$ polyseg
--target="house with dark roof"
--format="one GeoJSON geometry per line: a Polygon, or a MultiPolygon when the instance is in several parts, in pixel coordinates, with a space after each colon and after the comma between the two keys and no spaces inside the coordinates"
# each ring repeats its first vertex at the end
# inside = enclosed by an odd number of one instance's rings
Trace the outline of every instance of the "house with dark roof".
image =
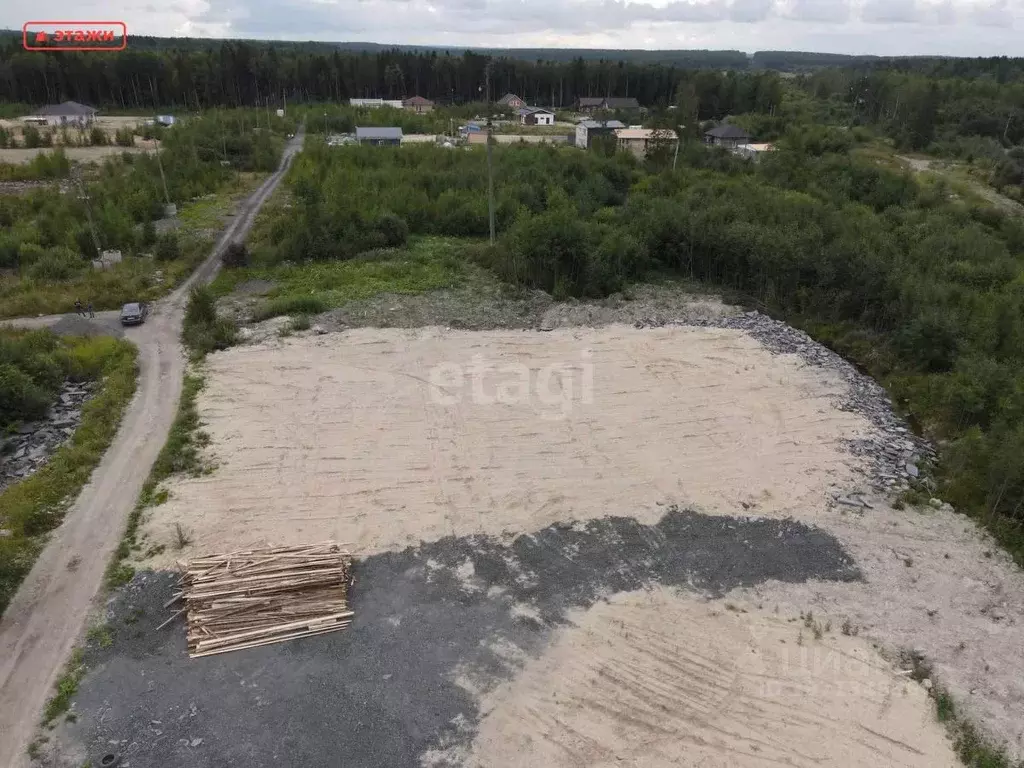
{"type": "Polygon", "coordinates": [[[517,111],[521,124],[526,125],[553,125],[555,120],[555,115],[552,111],[537,107],[528,106],[521,108],[517,111]]]}
{"type": "Polygon", "coordinates": [[[582,120],[576,125],[575,140],[575,144],[578,148],[585,149],[589,149],[595,137],[603,135],[612,135],[616,129],[625,128],[625,124],[617,120],[600,121],[590,120],[582,120]]]}
{"type": "Polygon", "coordinates": [[[403,132],[400,127],[362,127],[356,126],[356,141],[361,144],[366,144],[376,146],[400,146],[402,142],[403,132]]]}
{"type": "Polygon", "coordinates": [[[722,123],[706,132],[705,131],[704,138],[705,143],[729,148],[733,148],[739,145],[749,143],[751,136],[746,131],[739,127],[728,123],[722,123]]]}
{"type": "Polygon", "coordinates": [[[434,107],[434,102],[419,95],[403,100],[403,108],[419,113],[426,113],[432,111],[434,107]]]}
{"type": "Polygon", "coordinates": [[[599,111],[629,111],[640,110],[641,108],[636,98],[632,97],[580,97],[577,102],[577,111],[583,113],[591,113],[599,111]]]}
{"type": "Polygon", "coordinates": [[[525,106],[525,101],[516,95],[511,93],[506,93],[502,98],[497,101],[497,105],[508,108],[508,109],[517,110],[525,106]]]}
{"type": "Polygon", "coordinates": [[[68,125],[86,126],[92,123],[98,111],[94,108],[74,101],[66,101],[60,104],[44,106],[23,119],[23,122],[55,126],[68,125]]]}

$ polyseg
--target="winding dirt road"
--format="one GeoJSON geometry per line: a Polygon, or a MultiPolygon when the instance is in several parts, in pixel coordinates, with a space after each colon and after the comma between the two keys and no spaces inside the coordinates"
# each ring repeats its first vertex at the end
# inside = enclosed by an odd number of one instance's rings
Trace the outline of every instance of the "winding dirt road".
{"type": "MultiPolygon", "coordinates": [[[[27,764],[26,750],[57,676],[79,637],[104,574],[149,470],[163,445],[177,409],[185,365],[180,333],[188,292],[193,285],[213,279],[219,266],[219,257],[228,244],[247,235],[257,213],[282,178],[294,154],[302,147],[302,131],[286,145],[280,167],[240,207],[234,220],[219,239],[208,258],[184,284],[156,305],[147,323],[125,334],[139,347],[139,385],[111,447],[33,567],[0,622],[0,766],[12,767],[27,764]]],[[[11,322],[23,326],[48,326],[63,317],[59,315],[11,322]]],[[[116,322],[116,313],[98,313],[99,323],[116,322]]]]}

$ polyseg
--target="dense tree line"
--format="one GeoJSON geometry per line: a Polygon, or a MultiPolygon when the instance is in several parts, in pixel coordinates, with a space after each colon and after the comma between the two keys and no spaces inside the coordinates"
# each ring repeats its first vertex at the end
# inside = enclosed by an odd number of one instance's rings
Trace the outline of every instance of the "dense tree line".
{"type": "MultiPolygon", "coordinates": [[[[481,259],[507,279],[562,296],[602,296],[650,273],[669,271],[736,291],[759,305],[810,326],[873,369],[943,443],[943,493],[957,505],[995,519],[1005,539],[1024,556],[1024,300],[1020,278],[1024,222],[995,210],[952,201],[941,181],[923,187],[910,176],[855,159],[840,136],[823,134],[784,136],[778,152],[756,165],[695,144],[682,148],[677,172],[642,166],[629,155],[573,152],[549,147],[503,147],[495,149],[498,245],[481,251],[481,259]]],[[[318,145],[298,159],[289,177],[292,204],[267,223],[270,245],[254,256],[260,261],[349,258],[366,249],[400,244],[409,232],[482,237],[488,233],[485,154],[414,146],[397,151],[360,147],[337,150],[318,145]]]]}
{"type": "MultiPolygon", "coordinates": [[[[494,58],[471,51],[456,56],[446,52],[391,49],[374,52],[327,51],[321,47],[218,41],[204,47],[190,46],[146,50],[133,47],[118,53],[29,53],[13,41],[0,48],[0,101],[36,104],[71,99],[110,110],[171,108],[202,109],[214,106],[278,106],[290,102],[342,101],[355,97],[397,98],[417,94],[448,103],[495,100],[509,90],[533,103],[570,107],[580,96],[632,96],[648,106],[672,104],[680,83],[693,78],[695,71],[676,64],[608,59],[528,60],[509,57],[494,58]]],[[[745,77],[769,80],[773,75],[726,75],[706,70],[703,83],[719,83],[724,93],[745,77]]],[[[733,106],[730,97],[718,96],[721,110],[733,106]]]]}

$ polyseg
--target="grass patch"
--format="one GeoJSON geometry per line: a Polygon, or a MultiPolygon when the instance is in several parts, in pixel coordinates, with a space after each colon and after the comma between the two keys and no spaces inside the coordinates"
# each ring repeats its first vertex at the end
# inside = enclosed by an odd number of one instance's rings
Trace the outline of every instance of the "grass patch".
{"type": "Polygon", "coordinates": [[[454,287],[465,279],[468,268],[467,250],[476,245],[474,240],[441,237],[418,237],[412,239],[407,247],[374,251],[350,260],[261,266],[222,270],[211,287],[215,295],[226,295],[242,282],[249,280],[266,280],[275,284],[265,301],[256,307],[252,320],[257,321],[285,315],[314,315],[356,300],[366,299],[384,293],[413,294],[454,287]]]}
{"type": "Polygon", "coordinates": [[[75,497],[88,480],[116,433],[125,409],[136,389],[136,348],[128,342],[107,337],[67,339],[62,342],[70,358],[72,378],[100,380],[101,384],[95,395],[83,406],[81,423],[70,441],[57,450],[48,463],[32,476],[9,487],[0,494],[0,526],[10,531],[10,535],[0,538],[0,612],[4,611],[43,546],[46,534],[60,523],[67,508],[67,502],[75,497]]]}
{"type": "Polygon", "coordinates": [[[167,492],[157,488],[161,482],[176,473],[201,474],[203,469],[195,436],[200,425],[196,398],[204,383],[203,377],[192,374],[186,374],[177,413],[165,444],[157,458],[143,487],[138,500],[130,515],[125,533],[106,572],[106,582],[109,589],[126,584],[134,575],[134,568],[127,562],[133,551],[139,547],[138,530],[145,509],[167,501],[167,492]]]}
{"type": "Polygon", "coordinates": [[[46,703],[43,716],[43,726],[50,726],[53,721],[68,710],[72,699],[86,670],[83,658],[84,656],[82,649],[75,649],[72,653],[61,676],[56,683],[56,692],[46,703]]]}

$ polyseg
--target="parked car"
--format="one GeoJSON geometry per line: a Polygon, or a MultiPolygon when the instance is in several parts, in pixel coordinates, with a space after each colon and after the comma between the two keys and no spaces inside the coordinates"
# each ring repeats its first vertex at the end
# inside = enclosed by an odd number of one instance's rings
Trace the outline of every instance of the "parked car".
{"type": "Polygon", "coordinates": [[[137,325],[143,323],[148,315],[148,305],[143,302],[126,303],[122,308],[120,314],[120,320],[122,325],[137,325]]]}

